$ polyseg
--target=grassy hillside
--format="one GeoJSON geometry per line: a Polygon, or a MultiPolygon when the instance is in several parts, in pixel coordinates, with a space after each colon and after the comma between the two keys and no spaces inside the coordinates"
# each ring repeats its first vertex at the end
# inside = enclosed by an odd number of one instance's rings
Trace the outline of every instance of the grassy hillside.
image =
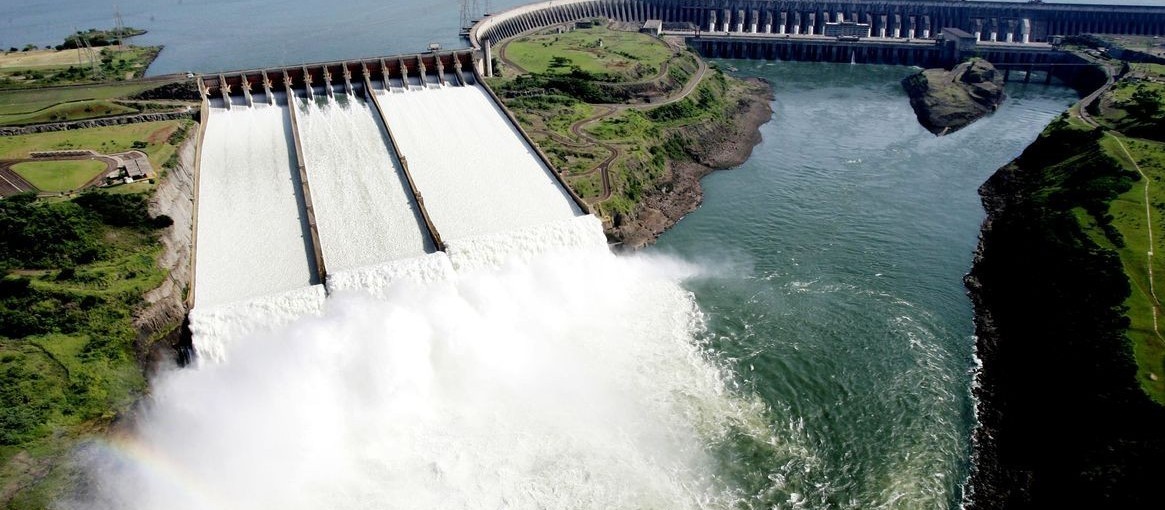
{"type": "Polygon", "coordinates": [[[977,308],[977,352],[984,361],[975,392],[980,399],[971,508],[1141,508],[1158,506],[1161,480],[1165,475],[1165,387],[1165,343],[1159,330],[1165,323],[1160,300],[1154,295],[1163,271],[1161,229],[1165,214],[1165,143],[1131,134],[1159,133],[1142,128],[1161,122],[1160,111],[1148,116],[1125,108],[1133,104],[1119,97],[1126,84],[1102,98],[1103,107],[1094,109],[1095,127],[1073,112],[1055,121],[1016,161],[994,174],[981,189],[989,215],[982,234],[979,256],[967,281],[977,308]]]}
{"type": "Polygon", "coordinates": [[[7,508],[46,508],[63,477],[69,476],[62,460],[82,436],[104,428],[142,393],[146,383],[132,318],[146,291],[158,286],[167,275],[154,262],[161,249],[156,230],[170,225],[168,217],[149,218],[144,194],[118,195],[97,192],[84,194],[72,201],[44,202],[26,194],[0,201],[0,344],[0,506],[7,508]]]}

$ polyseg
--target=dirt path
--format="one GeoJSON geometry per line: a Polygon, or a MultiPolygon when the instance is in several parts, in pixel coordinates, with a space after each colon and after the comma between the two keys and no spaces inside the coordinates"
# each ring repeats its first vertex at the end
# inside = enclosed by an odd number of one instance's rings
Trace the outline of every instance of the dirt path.
{"type": "Polygon", "coordinates": [[[588,176],[596,172],[600,172],[603,193],[598,197],[588,200],[591,205],[596,205],[609,199],[612,193],[610,167],[617,159],[624,155],[624,151],[617,145],[598,140],[586,132],[585,127],[628,109],[644,110],[659,107],[679,101],[691,94],[703,79],[708,69],[707,63],[697,57],[698,68],[679,91],[669,95],[664,101],[647,104],[634,104],[608,103],[592,104],[598,111],[589,117],[576,121],[569,126],[569,132],[587,143],[580,143],[566,139],[554,133],[544,130],[531,130],[566,145],[576,147],[585,147],[598,146],[608,151],[609,156],[589,170],[571,175],[576,177],[588,176]]]}
{"type": "Polygon", "coordinates": [[[1148,237],[1147,270],[1150,296],[1153,301],[1151,308],[1153,313],[1153,326],[1154,332],[1158,339],[1165,343],[1165,338],[1161,334],[1158,327],[1158,309],[1160,305],[1160,301],[1155,293],[1155,288],[1153,270],[1154,243],[1152,231],[1153,231],[1151,216],[1150,193],[1151,180],[1141,169],[1119,136],[1109,132],[1107,134],[1116,140],[1121,149],[1145,182],[1144,195],[1144,202],[1146,217],[1146,232],[1148,237]]]}
{"type": "MultiPolygon", "coordinates": [[[[698,68],[679,91],[667,95],[663,101],[645,104],[601,103],[591,105],[598,110],[595,114],[575,122],[569,126],[569,131],[584,143],[568,140],[557,134],[546,130],[532,129],[531,132],[540,134],[565,145],[577,148],[599,146],[609,153],[608,157],[589,170],[570,175],[573,177],[582,177],[591,175],[596,172],[600,173],[602,188],[602,195],[588,200],[588,204],[595,205],[610,199],[612,192],[610,166],[624,154],[624,150],[617,145],[601,141],[586,133],[585,127],[628,109],[644,110],[659,107],[679,101],[691,94],[702,81],[708,69],[706,62],[702,58],[696,57],[698,68]]],[[[527,70],[515,63],[507,57],[508,44],[518,37],[544,29],[543,27],[516,35],[497,45],[497,59],[518,74],[530,74],[527,70]]],[[[654,80],[666,75],[669,69],[670,60],[664,62],[659,73],[648,81],[654,80]]]]}

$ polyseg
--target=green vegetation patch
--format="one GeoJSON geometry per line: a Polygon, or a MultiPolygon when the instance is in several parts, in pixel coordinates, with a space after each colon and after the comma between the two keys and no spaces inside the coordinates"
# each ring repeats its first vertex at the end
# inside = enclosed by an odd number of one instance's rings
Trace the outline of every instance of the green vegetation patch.
{"type": "Polygon", "coordinates": [[[639,79],[658,74],[664,62],[671,58],[673,51],[666,44],[651,36],[634,32],[618,31],[599,26],[556,34],[533,35],[519,38],[507,44],[505,51],[506,58],[531,73],[570,73],[572,66],[588,73],[608,73],[628,79],[639,79]]]}
{"type": "Polygon", "coordinates": [[[178,81],[148,81],[116,82],[94,85],[53,88],[42,88],[11,90],[0,90],[0,124],[11,123],[10,119],[15,116],[31,114],[63,103],[91,100],[105,100],[131,97],[149,90],[180,82],[178,81]]]}
{"type": "Polygon", "coordinates": [[[1091,108],[1090,112],[1096,115],[1103,113],[1098,120],[1107,127],[1118,130],[1127,135],[1161,141],[1165,141],[1165,75],[1160,74],[1165,70],[1165,66],[1153,64],[1131,64],[1125,76],[1113,86],[1105,100],[1097,102],[1104,105],[1103,112],[1091,108]]]}
{"type": "Polygon", "coordinates": [[[116,47],[111,46],[99,49],[65,49],[59,46],[56,51],[50,50],[31,52],[11,53],[0,57],[0,89],[22,88],[86,84],[108,81],[123,81],[143,76],[146,70],[162,49],[158,46],[140,47],[132,46],[116,47]]]}
{"type": "Polygon", "coordinates": [[[1161,335],[1164,331],[1154,331],[1153,313],[1157,308],[1159,327],[1165,326],[1165,315],[1161,315],[1161,302],[1153,297],[1150,287],[1149,263],[1153,266],[1153,288],[1162,286],[1161,280],[1165,275],[1165,239],[1161,227],[1165,218],[1165,144],[1144,140],[1118,139],[1113,135],[1101,140],[1101,147],[1128,171],[1135,172],[1134,161],[1149,179],[1140,179],[1127,191],[1111,201],[1107,214],[1111,228],[1118,231],[1120,242],[1108,246],[1119,254],[1122,266],[1129,279],[1131,292],[1125,304],[1129,321],[1128,337],[1132,340],[1134,354],[1138,367],[1138,380],[1149,395],[1159,402],[1165,405],[1165,339],[1161,335]],[[1153,230],[1153,244],[1149,245],[1151,219],[1153,230]],[[1148,210],[1145,205],[1146,185],[1148,185],[1148,210]]]}
{"type": "Polygon", "coordinates": [[[137,109],[108,100],[88,100],[54,105],[44,109],[24,114],[17,114],[0,116],[0,125],[24,125],[54,122],[80,120],[126,114],[139,113],[137,109]]]}
{"type": "Polygon", "coordinates": [[[172,159],[186,129],[191,122],[174,120],[120,125],[104,127],[0,137],[0,159],[26,159],[32,151],[89,149],[108,154],[136,149],[145,152],[154,168],[165,168],[172,159]]]}
{"type": "MultiPolygon", "coordinates": [[[[1082,253],[1092,251],[1117,261],[1126,278],[1123,302],[1118,313],[1127,320],[1123,331],[1129,342],[1130,353],[1137,365],[1137,381],[1148,397],[1165,405],[1165,343],[1153,329],[1153,308],[1160,310],[1160,303],[1152,297],[1149,286],[1149,252],[1153,251],[1153,276],[1159,280],[1165,269],[1160,257],[1165,251],[1165,236],[1159,235],[1165,215],[1165,144],[1153,141],[1123,138],[1118,142],[1117,137],[1101,128],[1092,129],[1063,116],[1050,125],[1043,135],[1024,152],[1019,161],[1024,168],[1040,169],[1038,187],[1034,187],[1030,195],[1041,217],[1030,218],[1034,222],[1062,222],[1052,218],[1070,218],[1088,243],[1083,246],[1075,246],[1083,240],[1060,234],[1056,242],[1070,246],[1064,250],[1082,253]],[[1149,183],[1149,217],[1146,216],[1145,187],[1149,183]],[[1149,218],[1153,221],[1153,246],[1149,244],[1149,218]],[[1135,169],[1134,160],[1149,178],[1146,182],[1135,169]],[[1129,154],[1121,146],[1122,142],[1129,154]]],[[[1165,316],[1158,316],[1158,321],[1165,326],[1165,316]]]]}
{"type": "Polygon", "coordinates": [[[115,195],[92,191],[70,201],[46,202],[24,194],[0,201],[0,332],[0,486],[27,488],[19,494],[3,493],[0,507],[47,508],[53,487],[58,485],[64,470],[53,470],[81,436],[107,425],[145,390],[145,376],[139,364],[133,316],[147,290],[157,287],[167,275],[154,262],[161,249],[156,230],[171,223],[167,217],[150,218],[145,194],[115,195]]]}
{"type": "Polygon", "coordinates": [[[101,174],[107,168],[104,162],[96,160],[53,160],[51,161],[31,161],[19,163],[12,166],[12,170],[42,191],[57,192],[71,191],[79,188],[101,174]]]}

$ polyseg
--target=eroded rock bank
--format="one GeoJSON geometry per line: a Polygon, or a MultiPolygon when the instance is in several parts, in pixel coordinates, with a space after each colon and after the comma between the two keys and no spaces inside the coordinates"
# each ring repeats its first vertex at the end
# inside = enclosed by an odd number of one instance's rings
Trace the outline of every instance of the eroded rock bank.
{"type": "Polygon", "coordinates": [[[1004,99],[1004,76],[990,63],[983,59],[975,58],[957,65],[949,71],[944,69],[927,69],[904,79],[902,83],[910,98],[910,103],[922,125],[935,134],[940,136],[960,129],[997,109],[1004,99]]]}
{"type": "Polygon", "coordinates": [[[770,120],[773,112],[770,103],[773,98],[772,86],[761,78],[740,80],[742,90],[728,114],[721,120],[679,128],[676,134],[683,140],[689,159],[668,162],[669,179],[645,193],[632,218],[616,216],[606,228],[608,237],[623,249],[637,249],[653,243],[659,236],[702,203],[703,195],[700,180],[714,170],[731,168],[743,164],[750,156],[754,147],[761,142],[759,127],[770,120]]]}
{"type": "Polygon", "coordinates": [[[150,216],[166,215],[173,220],[173,224],[162,232],[160,239],[162,250],[157,260],[158,264],[168,275],[161,285],[145,294],[144,305],[134,316],[134,324],[137,331],[136,347],[143,362],[153,365],[174,357],[174,349],[179,349],[181,342],[181,326],[187,314],[186,297],[190,284],[191,272],[194,190],[194,174],[198,127],[196,123],[188,131],[187,139],[178,147],[178,164],[162,177],[149,201],[150,216]]]}

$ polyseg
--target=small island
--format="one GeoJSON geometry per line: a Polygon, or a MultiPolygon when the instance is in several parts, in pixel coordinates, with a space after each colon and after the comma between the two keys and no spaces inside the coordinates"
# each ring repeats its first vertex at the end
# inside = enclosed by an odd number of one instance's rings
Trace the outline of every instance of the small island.
{"type": "Polygon", "coordinates": [[[921,124],[933,133],[939,136],[956,131],[995,110],[1005,97],[1003,75],[988,61],[977,57],[957,65],[952,70],[938,69],[927,69],[904,79],[902,83],[910,98],[910,102],[921,124]]]}

